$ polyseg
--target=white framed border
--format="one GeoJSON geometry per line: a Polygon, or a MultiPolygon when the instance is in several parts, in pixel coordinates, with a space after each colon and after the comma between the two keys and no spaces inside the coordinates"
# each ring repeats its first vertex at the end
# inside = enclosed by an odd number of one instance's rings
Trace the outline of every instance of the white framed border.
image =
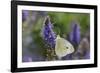
{"type": "Polygon", "coordinates": [[[17,51],[17,60],[18,68],[22,68],[33,67],[38,67],[49,66],[53,66],[68,65],[73,65],[88,64],[94,64],[94,35],[93,37],[94,33],[94,10],[92,9],[83,9],[79,8],[81,9],[77,8],[67,8],[53,7],[39,6],[28,6],[18,5],[17,10],[18,10],[17,13],[18,14],[17,17],[18,15],[17,21],[18,19],[17,24],[18,22],[17,26],[18,24],[17,28],[18,32],[17,30],[17,38],[18,40],[17,45],[18,43],[17,48],[18,46],[17,51]],[[64,61],[52,61],[38,62],[24,62],[23,64],[22,59],[22,10],[26,10],[41,11],[47,11],[62,12],[68,12],[83,13],[89,13],[90,15],[90,41],[91,39],[90,48],[90,59],[80,60],[70,60],[66,61],[68,60],[64,61]]]}

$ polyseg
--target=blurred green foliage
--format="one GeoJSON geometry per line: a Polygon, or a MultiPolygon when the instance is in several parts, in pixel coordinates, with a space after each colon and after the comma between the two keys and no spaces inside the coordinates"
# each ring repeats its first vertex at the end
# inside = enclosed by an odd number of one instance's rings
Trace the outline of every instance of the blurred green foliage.
{"type": "Polygon", "coordinates": [[[72,29],[70,27],[72,22],[74,21],[79,23],[81,32],[83,35],[89,27],[90,25],[90,15],[86,13],[67,13],[57,12],[59,13],[55,12],[48,12],[48,14],[50,17],[51,18],[51,22],[55,23],[54,24],[54,29],[57,34],[61,33],[60,34],[61,36],[64,35],[68,34],[72,29]]]}

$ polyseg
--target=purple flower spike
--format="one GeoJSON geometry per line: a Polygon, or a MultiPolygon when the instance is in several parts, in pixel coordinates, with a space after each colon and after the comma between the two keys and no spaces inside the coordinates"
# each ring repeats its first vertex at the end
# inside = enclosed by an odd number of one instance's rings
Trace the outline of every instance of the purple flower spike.
{"type": "Polygon", "coordinates": [[[70,34],[70,37],[69,38],[72,44],[74,45],[78,45],[80,41],[80,26],[78,24],[74,23],[72,25],[72,30],[70,34]]]}
{"type": "Polygon", "coordinates": [[[44,25],[42,32],[43,39],[45,40],[48,45],[49,46],[51,47],[49,48],[54,48],[55,46],[55,42],[56,36],[54,32],[53,31],[53,26],[50,20],[49,16],[47,16],[45,20],[44,25]]]}

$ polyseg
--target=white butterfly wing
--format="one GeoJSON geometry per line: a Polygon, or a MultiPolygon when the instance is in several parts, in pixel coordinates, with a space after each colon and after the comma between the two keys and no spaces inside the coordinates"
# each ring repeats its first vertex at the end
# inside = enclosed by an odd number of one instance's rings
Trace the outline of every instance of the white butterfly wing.
{"type": "Polygon", "coordinates": [[[61,38],[58,36],[56,40],[55,52],[58,57],[60,58],[66,56],[66,55],[71,53],[74,52],[74,48],[73,47],[68,41],[63,38],[61,38]]]}

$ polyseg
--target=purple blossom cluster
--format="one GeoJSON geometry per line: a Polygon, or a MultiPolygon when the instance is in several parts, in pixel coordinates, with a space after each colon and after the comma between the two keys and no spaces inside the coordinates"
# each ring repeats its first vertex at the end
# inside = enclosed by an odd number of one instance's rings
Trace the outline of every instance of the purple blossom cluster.
{"type": "Polygon", "coordinates": [[[46,42],[50,48],[54,48],[55,46],[55,42],[56,36],[54,32],[53,31],[53,26],[50,20],[49,16],[47,16],[44,22],[44,26],[42,32],[43,38],[46,42]]]}

